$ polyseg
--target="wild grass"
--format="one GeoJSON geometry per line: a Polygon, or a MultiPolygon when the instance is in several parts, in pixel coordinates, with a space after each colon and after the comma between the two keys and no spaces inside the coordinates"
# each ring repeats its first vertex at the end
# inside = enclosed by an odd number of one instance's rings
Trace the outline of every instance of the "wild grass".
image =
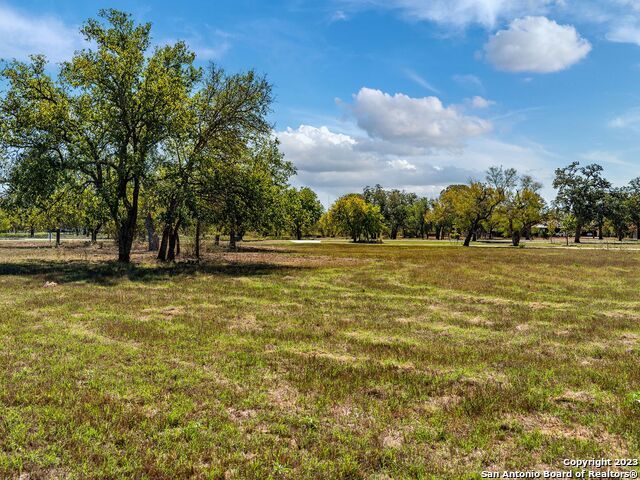
{"type": "Polygon", "coordinates": [[[402,242],[381,245],[257,243],[238,253],[210,252],[201,264],[160,265],[140,250],[134,266],[125,268],[111,262],[112,247],[35,248],[37,244],[0,242],[0,479],[111,478],[329,479],[478,478],[481,470],[561,468],[563,458],[638,457],[640,452],[640,252],[633,250],[470,248],[402,242]]]}

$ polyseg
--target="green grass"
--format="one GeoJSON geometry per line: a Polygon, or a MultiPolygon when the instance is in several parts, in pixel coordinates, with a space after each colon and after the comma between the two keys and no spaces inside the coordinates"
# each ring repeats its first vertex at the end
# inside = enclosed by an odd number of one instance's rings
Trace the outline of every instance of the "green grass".
{"type": "Polygon", "coordinates": [[[136,254],[137,265],[126,269],[110,262],[112,247],[50,249],[8,242],[0,242],[0,478],[116,478],[325,479],[478,478],[481,470],[561,468],[563,458],[632,457],[640,456],[640,251],[548,248],[461,248],[442,241],[437,249],[417,241],[381,245],[258,243],[239,253],[210,252],[202,264],[159,265],[141,251],[136,254]],[[44,289],[47,280],[58,285],[44,289]]]}

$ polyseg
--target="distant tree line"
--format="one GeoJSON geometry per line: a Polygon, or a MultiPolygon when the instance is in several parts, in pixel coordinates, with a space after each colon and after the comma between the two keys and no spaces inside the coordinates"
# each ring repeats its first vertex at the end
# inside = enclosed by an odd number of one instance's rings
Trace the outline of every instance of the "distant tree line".
{"type": "Polygon", "coordinates": [[[431,199],[396,189],[386,190],[379,185],[364,188],[362,194],[349,194],[342,197],[320,218],[319,229],[323,235],[345,235],[356,241],[375,241],[385,234],[393,240],[400,235],[405,238],[461,239],[466,247],[479,238],[509,238],[514,246],[518,246],[522,238],[530,239],[534,236],[572,235],[575,243],[580,243],[582,235],[591,233],[603,240],[605,234],[614,236],[621,241],[631,234],[637,238],[640,231],[640,178],[633,179],[626,187],[616,188],[602,176],[602,167],[596,164],[581,167],[577,161],[567,166],[556,170],[553,185],[557,192],[555,200],[549,206],[539,192],[543,185],[528,175],[519,175],[515,169],[495,167],[489,169],[484,180],[471,180],[467,183],[451,185],[442,190],[437,198],[431,199]]]}

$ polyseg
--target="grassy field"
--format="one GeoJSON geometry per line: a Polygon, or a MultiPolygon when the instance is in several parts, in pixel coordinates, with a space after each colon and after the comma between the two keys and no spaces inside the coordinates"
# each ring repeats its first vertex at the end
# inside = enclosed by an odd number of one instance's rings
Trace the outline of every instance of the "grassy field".
{"type": "Polygon", "coordinates": [[[478,478],[481,470],[562,468],[562,458],[639,457],[640,449],[640,251],[578,248],[463,248],[444,242],[437,245],[406,242],[382,245],[255,243],[240,253],[210,252],[203,264],[158,265],[143,251],[135,254],[137,265],[126,269],[111,263],[112,249],[69,246],[58,250],[0,241],[0,478],[40,479],[69,478],[112,478],[329,479],[478,478]]]}

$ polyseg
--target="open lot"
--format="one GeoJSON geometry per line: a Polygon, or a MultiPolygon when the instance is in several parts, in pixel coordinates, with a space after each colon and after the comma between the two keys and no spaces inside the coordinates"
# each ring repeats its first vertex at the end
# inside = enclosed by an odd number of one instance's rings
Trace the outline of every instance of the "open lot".
{"type": "Polygon", "coordinates": [[[477,478],[482,470],[560,468],[564,458],[640,457],[640,253],[634,249],[547,248],[463,248],[447,243],[398,242],[381,245],[252,243],[239,253],[210,252],[202,264],[159,265],[145,252],[135,251],[136,266],[121,267],[109,261],[115,256],[111,247],[36,248],[35,242],[0,242],[0,478],[289,478],[293,479],[344,478],[477,478]]]}

